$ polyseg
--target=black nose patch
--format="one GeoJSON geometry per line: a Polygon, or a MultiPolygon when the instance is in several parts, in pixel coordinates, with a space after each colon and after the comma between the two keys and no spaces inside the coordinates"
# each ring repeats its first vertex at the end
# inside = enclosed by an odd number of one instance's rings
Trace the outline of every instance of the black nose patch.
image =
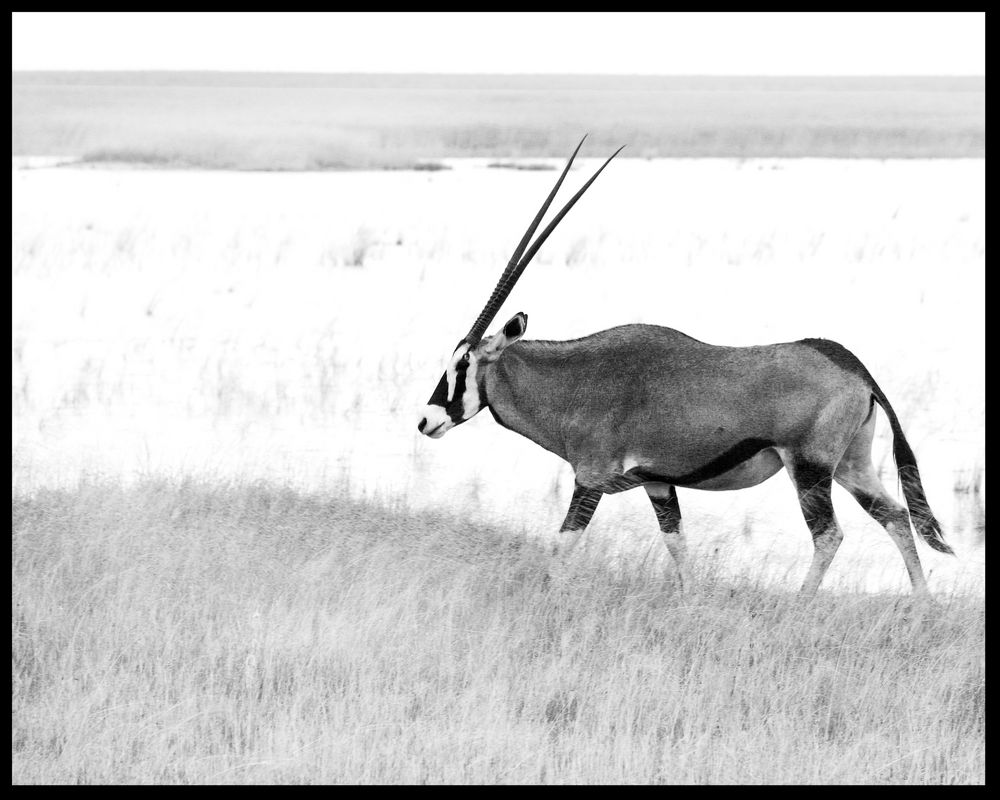
{"type": "Polygon", "coordinates": [[[418,427],[418,432],[422,433],[427,424],[427,420],[428,419],[424,418],[419,422],[418,427]]]}

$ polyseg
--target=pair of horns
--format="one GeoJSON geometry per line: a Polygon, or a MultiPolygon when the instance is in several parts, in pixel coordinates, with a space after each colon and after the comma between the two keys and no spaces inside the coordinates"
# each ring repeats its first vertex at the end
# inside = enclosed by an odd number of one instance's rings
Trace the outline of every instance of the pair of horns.
{"type": "Polygon", "coordinates": [[[624,145],[612,154],[595,173],[558,213],[525,253],[525,249],[559,189],[586,137],[584,136],[570,157],[561,175],[519,243],[493,291],[492,295],[473,326],[465,337],[465,341],[473,345],[477,344],[480,340],[524,270],[544,242],[562,219],[590,186],[611,160],[623,149],[624,145]]]}

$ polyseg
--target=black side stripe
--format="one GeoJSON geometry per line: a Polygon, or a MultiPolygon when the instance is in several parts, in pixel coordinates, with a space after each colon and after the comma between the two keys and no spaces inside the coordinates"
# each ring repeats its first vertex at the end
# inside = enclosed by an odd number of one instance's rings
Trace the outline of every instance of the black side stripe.
{"type": "Polygon", "coordinates": [[[634,476],[640,483],[653,482],[660,482],[674,485],[685,486],[701,483],[726,473],[754,456],[764,449],[774,446],[775,442],[765,439],[751,438],[742,441],[704,465],[688,473],[677,476],[663,476],[641,467],[632,468],[625,473],[625,477],[634,476]]]}

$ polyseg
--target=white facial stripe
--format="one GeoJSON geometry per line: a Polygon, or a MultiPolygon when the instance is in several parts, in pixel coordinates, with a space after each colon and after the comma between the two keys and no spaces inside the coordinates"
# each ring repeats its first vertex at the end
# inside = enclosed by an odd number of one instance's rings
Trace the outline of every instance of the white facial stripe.
{"type": "Polygon", "coordinates": [[[465,419],[469,419],[479,411],[478,403],[479,399],[478,388],[476,382],[476,375],[477,365],[475,360],[470,358],[469,364],[466,371],[465,392],[463,399],[463,415],[465,419]]]}
{"type": "Polygon", "coordinates": [[[447,403],[451,403],[454,395],[457,379],[457,373],[454,367],[454,361],[448,363],[446,370],[446,377],[448,386],[447,403]]]}
{"type": "Polygon", "coordinates": [[[463,349],[460,348],[453,356],[446,369],[446,376],[448,384],[448,403],[450,404],[455,399],[454,395],[457,383],[457,371],[455,367],[463,355],[471,350],[470,345],[465,345],[463,349]]]}

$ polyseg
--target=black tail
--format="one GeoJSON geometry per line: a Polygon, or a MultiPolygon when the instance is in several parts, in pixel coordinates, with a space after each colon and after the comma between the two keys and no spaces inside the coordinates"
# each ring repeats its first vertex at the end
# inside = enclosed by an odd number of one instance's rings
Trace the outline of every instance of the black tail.
{"type": "Polygon", "coordinates": [[[798,342],[818,351],[843,369],[860,377],[871,389],[873,397],[887,415],[893,434],[893,454],[912,524],[928,545],[937,551],[954,555],[953,550],[944,540],[940,524],[929,508],[920,478],[916,459],[905,437],[900,423],[886,397],[867,369],[856,356],[838,343],[823,339],[805,339],[798,342]]]}
{"type": "Polygon", "coordinates": [[[941,526],[929,508],[921,481],[915,456],[906,439],[898,419],[887,399],[877,385],[872,380],[873,396],[887,415],[893,435],[893,455],[913,526],[931,548],[943,553],[954,555],[952,548],[944,541],[941,526]]]}

